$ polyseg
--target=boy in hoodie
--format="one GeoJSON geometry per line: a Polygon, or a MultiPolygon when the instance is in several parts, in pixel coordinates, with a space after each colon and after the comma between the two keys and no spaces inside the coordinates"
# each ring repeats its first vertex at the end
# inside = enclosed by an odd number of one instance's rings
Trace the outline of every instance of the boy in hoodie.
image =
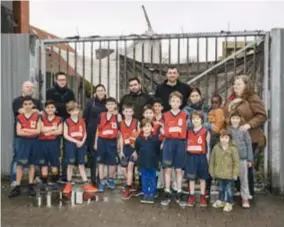
{"type": "Polygon", "coordinates": [[[220,132],[220,141],[214,148],[212,153],[210,157],[209,167],[209,171],[212,178],[218,180],[219,190],[219,199],[212,206],[216,208],[224,207],[222,211],[230,212],[233,208],[232,203],[233,205],[233,186],[234,182],[239,174],[239,157],[237,147],[232,141],[232,136],[227,129],[220,132]]]}

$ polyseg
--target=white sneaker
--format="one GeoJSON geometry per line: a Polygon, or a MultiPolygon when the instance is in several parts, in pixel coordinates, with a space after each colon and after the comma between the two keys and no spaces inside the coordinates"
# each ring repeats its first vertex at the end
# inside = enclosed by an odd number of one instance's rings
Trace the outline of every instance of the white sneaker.
{"type": "Polygon", "coordinates": [[[225,202],[221,201],[222,200],[217,200],[212,206],[215,208],[220,208],[225,206],[225,202]]]}
{"type": "Polygon", "coordinates": [[[242,203],[242,207],[245,208],[250,208],[250,205],[249,200],[243,200],[242,203]]]}
{"type": "Polygon", "coordinates": [[[223,211],[228,212],[232,211],[233,208],[232,204],[228,203],[226,203],[224,207],[223,211]]]}
{"type": "Polygon", "coordinates": [[[248,197],[249,200],[252,200],[253,198],[252,194],[251,196],[250,194],[248,197]]]}
{"type": "Polygon", "coordinates": [[[14,180],[11,184],[11,187],[13,187],[17,186],[17,182],[15,181],[14,180]]]}

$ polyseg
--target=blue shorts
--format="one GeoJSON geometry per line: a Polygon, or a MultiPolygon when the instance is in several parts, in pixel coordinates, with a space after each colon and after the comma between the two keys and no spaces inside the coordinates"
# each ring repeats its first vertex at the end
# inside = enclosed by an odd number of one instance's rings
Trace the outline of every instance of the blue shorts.
{"type": "Polygon", "coordinates": [[[197,179],[206,180],[209,178],[208,167],[208,163],[207,159],[206,154],[199,155],[195,154],[190,154],[188,153],[186,158],[185,173],[184,171],[185,178],[189,180],[193,180],[197,179]]]}
{"type": "Polygon", "coordinates": [[[29,165],[36,165],[38,161],[38,153],[39,149],[38,146],[39,142],[37,138],[29,138],[17,137],[19,138],[17,142],[16,151],[16,157],[17,165],[25,167],[29,165]]]}
{"type": "Polygon", "coordinates": [[[183,169],[184,165],[185,165],[186,149],[186,142],[185,140],[177,139],[165,139],[163,147],[162,156],[162,164],[163,168],[168,168],[183,169]]]}
{"type": "Polygon", "coordinates": [[[65,144],[64,145],[66,161],[68,165],[84,165],[85,163],[85,156],[87,149],[85,145],[81,146],[83,147],[78,148],[75,143],[73,143],[69,141],[65,140],[65,144]]]}
{"type": "Polygon", "coordinates": [[[60,165],[59,158],[60,144],[57,138],[54,140],[39,140],[39,146],[40,146],[38,163],[41,166],[47,166],[49,165],[53,167],[57,167],[60,165]]]}
{"type": "Polygon", "coordinates": [[[134,148],[129,145],[125,145],[123,148],[123,152],[125,157],[128,163],[129,162],[135,162],[133,155],[134,151],[135,151],[134,148]]]}
{"type": "Polygon", "coordinates": [[[98,138],[97,149],[97,161],[99,164],[110,165],[117,165],[118,161],[117,150],[117,140],[115,139],[108,139],[98,138]]]}

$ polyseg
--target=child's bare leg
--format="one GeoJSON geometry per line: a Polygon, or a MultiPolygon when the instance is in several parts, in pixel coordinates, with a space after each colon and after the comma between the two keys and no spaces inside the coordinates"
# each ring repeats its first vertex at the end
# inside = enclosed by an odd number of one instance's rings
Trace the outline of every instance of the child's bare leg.
{"type": "Polygon", "coordinates": [[[127,185],[131,186],[133,182],[133,176],[134,162],[130,162],[128,163],[127,178],[127,185]]]}
{"type": "Polygon", "coordinates": [[[206,185],[206,181],[204,180],[200,180],[200,189],[201,195],[205,195],[206,185]]]}
{"type": "Polygon", "coordinates": [[[116,166],[114,165],[110,165],[109,167],[108,165],[109,171],[109,178],[114,178],[116,171],[116,166]]]}
{"type": "Polygon", "coordinates": [[[182,169],[176,169],[176,173],[177,187],[177,192],[180,193],[182,192],[182,185],[183,173],[182,169]]]}
{"type": "Polygon", "coordinates": [[[165,190],[166,191],[170,192],[171,179],[171,175],[172,169],[170,168],[165,168],[165,190]]]}
{"type": "Polygon", "coordinates": [[[35,165],[30,165],[29,168],[29,184],[33,184],[34,182],[35,169],[35,165]]]}
{"type": "Polygon", "coordinates": [[[194,195],[195,193],[195,181],[194,180],[190,180],[189,183],[189,187],[190,195],[194,195]]]}
{"type": "Polygon", "coordinates": [[[104,165],[103,164],[99,164],[99,169],[98,167],[99,174],[99,178],[101,182],[103,181],[104,177],[104,165]]]}
{"type": "Polygon", "coordinates": [[[87,178],[85,167],[84,165],[80,165],[78,166],[80,175],[83,181],[83,182],[87,182],[88,179],[87,178]]]}
{"type": "Polygon", "coordinates": [[[52,181],[53,183],[57,182],[58,178],[58,167],[53,167],[51,168],[52,174],[52,181]]]}
{"type": "Polygon", "coordinates": [[[23,167],[21,166],[17,166],[16,171],[16,179],[17,185],[20,185],[21,183],[22,178],[23,174],[23,167]]]}
{"type": "Polygon", "coordinates": [[[125,179],[125,182],[127,182],[128,173],[128,169],[126,168],[121,168],[122,171],[125,179]]]}
{"type": "Polygon", "coordinates": [[[74,165],[68,165],[67,170],[67,181],[70,182],[71,182],[73,174],[74,165]]]}
{"type": "Polygon", "coordinates": [[[43,183],[47,183],[48,171],[48,167],[47,166],[43,166],[42,168],[41,166],[41,176],[43,183]]]}

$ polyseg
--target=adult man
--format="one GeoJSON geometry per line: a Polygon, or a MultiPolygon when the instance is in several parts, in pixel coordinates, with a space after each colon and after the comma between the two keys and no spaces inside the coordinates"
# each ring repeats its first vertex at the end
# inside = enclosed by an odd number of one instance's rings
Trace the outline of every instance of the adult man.
{"type": "Polygon", "coordinates": [[[121,99],[120,103],[120,107],[122,107],[124,103],[125,104],[132,104],[134,107],[134,112],[135,110],[134,117],[135,118],[139,120],[142,118],[143,111],[143,107],[147,104],[151,104],[152,99],[148,94],[144,93],[143,93],[141,84],[139,79],[137,78],[132,78],[128,80],[129,84],[129,87],[130,93],[126,95],[121,99]]]}
{"type": "MultiPolygon", "coordinates": [[[[22,85],[22,92],[21,96],[18,97],[13,100],[12,109],[13,107],[14,119],[15,119],[14,124],[14,132],[13,151],[13,155],[11,163],[10,174],[10,178],[12,185],[12,187],[15,183],[16,179],[16,152],[18,144],[18,139],[16,135],[16,118],[18,114],[23,113],[23,98],[26,96],[33,96],[33,88],[34,84],[33,83],[29,81],[25,81],[22,85]]],[[[35,99],[33,99],[34,106],[34,111],[40,111],[42,110],[42,106],[39,100],[35,99]]]]}
{"type": "Polygon", "coordinates": [[[68,114],[65,106],[67,102],[71,101],[75,101],[75,96],[72,90],[67,87],[67,77],[65,73],[63,72],[59,72],[55,74],[56,82],[54,86],[54,87],[47,90],[46,95],[46,100],[51,100],[55,101],[57,110],[56,114],[64,119],[68,117],[68,114]]]}
{"type": "Polygon", "coordinates": [[[169,96],[172,92],[176,91],[180,92],[183,96],[183,102],[181,108],[182,110],[185,105],[186,105],[189,95],[191,91],[191,87],[187,84],[183,83],[179,80],[179,74],[176,66],[169,66],[167,72],[167,80],[166,80],[161,84],[157,86],[155,94],[155,97],[161,98],[163,102],[164,108],[164,112],[170,110],[169,101],[169,96]]]}
{"type": "MultiPolygon", "coordinates": [[[[72,90],[67,87],[67,75],[63,72],[57,72],[55,76],[56,80],[54,87],[47,90],[46,95],[46,100],[52,100],[55,102],[56,108],[56,115],[60,116],[61,117],[62,117],[64,121],[69,115],[66,110],[66,104],[70,101],[75,101],[75,96],[72,90]]],[[[67,173],[67,164],[65,161],[65,156],[63,152],[62,170],[62,181],[66,181],[67,173]]],[[[63,145],[64,147],[64,142],[63,145]]]]}

